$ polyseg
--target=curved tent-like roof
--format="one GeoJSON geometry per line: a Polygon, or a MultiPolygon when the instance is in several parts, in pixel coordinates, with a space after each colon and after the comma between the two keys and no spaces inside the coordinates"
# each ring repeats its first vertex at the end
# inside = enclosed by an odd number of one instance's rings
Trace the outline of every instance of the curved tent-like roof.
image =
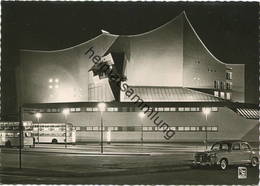
{"type": "Polygon", "coordinates": [[[155,29],[141,34],[133,35],[114,35],[102,30],[102,34],[84,43],[66,49],[51,51],[43,51],[21,50],[21,61],[19,79],[21,85],[19,94],[22,102],[29,103],[62,102],[76,102],[109,101],[117,100],[107,79],[97,79],[88,71],[98,58],[106,55],[111,54],[113,62],[127,78],[127,84],[132,87],[168,87],[206,89],[212,89],[214,80],[225,81],[225,74],[226,64],[217,59],[207,48],[198,36],[187,17],[185,12],[183,12],[172,20],[165,24],[155,29]],[[58,78],[58,83],[52,83],[58,78]]]}

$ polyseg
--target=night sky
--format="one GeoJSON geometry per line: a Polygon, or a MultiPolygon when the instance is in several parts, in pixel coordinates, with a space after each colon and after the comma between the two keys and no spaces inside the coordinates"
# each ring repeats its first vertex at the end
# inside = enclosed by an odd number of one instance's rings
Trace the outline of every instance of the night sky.
{"type": "Polygon", "coordinates": [[[18,49],[28,49],[51,50],[67,48],[86,41],[102,33],[101,28],[113,34],[125,35],[142,33],[156,28],[172,19],[185,10],[187,15],[193,26],[202,40],[213,54],[219,59],[226,63],[239,63],[246,64],[246,102],[258,103],[258,3],[167,3],[158,2],[156,3],[132,3],[70,2],[2,2],[2,26],[1,30],[2,36],[1,56],[2,60],[2,108],[5,113],[14,113],[16,108],[15,68],[19,62],[18,49]]]}

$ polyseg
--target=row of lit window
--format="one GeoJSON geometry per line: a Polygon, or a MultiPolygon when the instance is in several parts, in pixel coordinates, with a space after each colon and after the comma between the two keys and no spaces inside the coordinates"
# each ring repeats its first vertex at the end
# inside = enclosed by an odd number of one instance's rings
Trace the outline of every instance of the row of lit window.
{"type": "MultiPolygon", "coordinates": [[[[62,127],[41,127],[40,125],[39,131],[55,131],[53,132],[65,131],[65,130],[69,131],[72,129],[70,128],[65,128],[64,126],[62,127]]],[[[33,130],[34,131],[38,131],[38,127],[34,127],[33,130]]]]}
{"type": "MultiPolygon", "coordinates": [[[[6,131],[11,130],[19,130],[19,126],[7,125],[9,124],[5,125],[0,125],[0,130],[8,130],[6,131]]],[[[32,130],[32,126],[23,126],[23,130],[32,130]]]]}
{"type": "MultiPolygon", "coordinates": [[[[184,112],[198,112],[202,111],[202,108],[200,107],[155,107],[150,109],[153,109],[154,111],[165,112],[177,112],[175,111],[184,112]]],[[[139,112],[141,108],[137,107],[119,107],[121,108],[115,107],[109,107],[105,109],[108,112],[139,112]]],[[[70,112],[97,112],[100,110],[96,107],[89,107],[85,108],[69,108],[70,112]]],[[[58,113],[62,111],[62,109],[58,108],[49,108],[45,110],[44,109],[40,109],[40,112],[54,113],[58,113]]],[[[219,110],[218,109],[217,107],[210,107],[211,111],[215,112],[219,110]]],[[[144,111],[146,111],[147,110],[146,106],[143,110],[144,111]]]]}
{"type": "Polygon", "coordinates": [[[233,95],[229,92],[224,93],[226,92],[224,92],[214,91],[214,96],[219,97],[223,99],[231,100],[231,95],[233,95]]]}
{"type": "MultiPolygon", "coordinates": [[[[20,123],[18,122],[0,122],[0,128],[2,125],[15,126],[19,126],[20,123]]],[[[23,121],[23,125],[25,126],[33,124],[32,123],[32,121],[23,121]]]]}
{"type": "Polygon", "coordinates": [[[47,133],[49,132],[39,133],[39,134],[36,132],[35,131],[32,135],[37,137],[38,135],[44,137],[42,136],[49,137],[53,137],[51,136],[60,137],[66,137],[64,136],[71,137],[72,135],[72,133],[67,133],[66,136],[64,132],[62,133],[47,133]]]}
{"type": "MultiPolygon", "coordinates": [[[[140,127],[142,126],[124,126],[126,127],[120,126],[112,126],[108,127],[103,127],[103,131],[141,131],[143,127],[143,131],[149,132],[154,131],[163,131],[168,128],[161,127],[146,126],[140,127]]],[[[173,127],[169,127],[169,129],[176,131],[185,132],[190,132],[203,131],[216,132],[218,131],[218,127],[216,126],[175,126],[173,127]]],[[[79,126],[75,127],[76,131],[100,131],[101,127],[97,126],[79,126]]]]}

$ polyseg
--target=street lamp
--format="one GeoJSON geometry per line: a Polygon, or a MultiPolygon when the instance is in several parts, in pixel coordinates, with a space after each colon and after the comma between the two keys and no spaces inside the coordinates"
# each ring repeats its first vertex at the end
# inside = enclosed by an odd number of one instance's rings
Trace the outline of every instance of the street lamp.
{"type": "Polygon", "coordinates": [[[36,119],[37,117],[38,129],[38,145],[39,143],[40,131],[39,127],[40,129],[39,123],[40,119],[42,116],[42,114],[38,112],[35,114],[36,119]]]}
{"type": "Polygon", "coordinates": [[[208,139],[207,141],[208,136],[207,131],[207,118],[211,111],[211,109],[209,108],[204,108],[202,109],[203,113],[204,115],[205,113],[206,123],[205,129],[206,135],[206,141],[205,139],[206,147],[206,151],[207,149],[207,143],[208,139]]]}
{"type": "Polygon", "coordinates": [[[141,113],[140,111],[139,116],[141,119],[141,144],[143,147],[143,119],[145,115],[142,111],[141,113]]]}
{"type": "Polygon", "coordinates": [[[106,104],[104,103],[99,103],[98,106],[100,112],[101,118],[101,153],[103,153],[103,113],[106,109],[106,104]]]}
{"type": "Polygon", "coordinates": [[[65,121],[65,148],[67,148],[67,116],[69,115],[70,111],[68,108],[64,108],[66,109],[63,109],[62,113],[63,113],[65,121]]]}

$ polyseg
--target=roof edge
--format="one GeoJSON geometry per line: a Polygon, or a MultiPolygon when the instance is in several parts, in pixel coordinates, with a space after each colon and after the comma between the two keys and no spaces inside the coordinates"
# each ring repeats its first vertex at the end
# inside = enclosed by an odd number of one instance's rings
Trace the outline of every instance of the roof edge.
{"type": "Polygon", "coordinates": [[[104,35],[112,36],[115,37],[119,37],[119,35],[117,35],[111,34],[107,32],[103,32],[103,31],[102,29],[102,33],[99,35],[89,40],[84,42],[71,47],[66,48],[62,49],[54,50],[37,50],[23,49],[19,49],[20,52],[44,52],[49,53],[56,52],[60,52],[76,48],[87,43],[92,41],[104,35]]]}
{"type": "Polygon", "coordinates": [[[222,64],[227,65],[227,63],[225,63],[220,60],[212,54],[208,48],[206,46],[197,33],[189,20],[187,16],[185,11],[183,11],[183,13],[185,17],[185,18],[187,21],[189,25],[193,31],[195,35],[202,45],[210,55],[214,59],[218,62],[222,64]]]}

